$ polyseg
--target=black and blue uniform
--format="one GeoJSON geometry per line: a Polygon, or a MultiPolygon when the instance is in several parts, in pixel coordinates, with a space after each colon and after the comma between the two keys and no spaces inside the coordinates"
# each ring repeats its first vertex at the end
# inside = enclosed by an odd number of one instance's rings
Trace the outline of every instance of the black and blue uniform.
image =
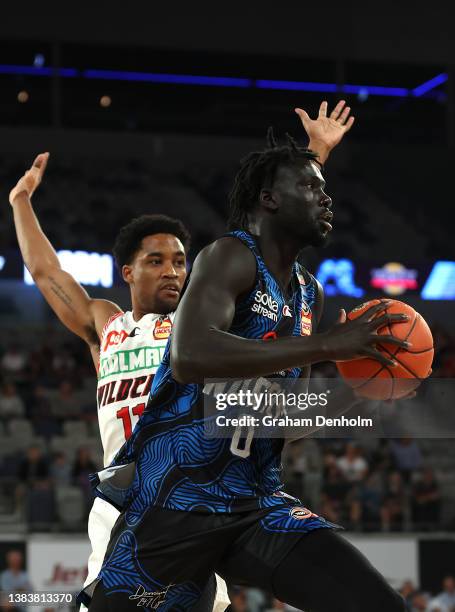
{"type": "MultiPolygon", "coordinates": [[[[114,528],[100,577],[107,595],[126,594],[133,597],[139,585],[147,592],[164,594],[159,610],[189,610],[198,599],[204,585],[213,571],[239,582],[240,555],[265,578],[303,535],[313,530],[337,527],[306,509],[299,500],[285,494],[281,480],[281,454],[284,443],[283,439],[253,438],[248,450],[235,448],[231,439],[207,437],[203,401],[203,384],[179,384],[173,377],[170,362],[170,338],[160,369],[155,376],[149,402],[131,437],[117,455],[111,467],[101,472],[95,482],[97,495],[103,496],[124,511],[114,528]]],[[[295,262],[290,289],[286,296],[265,264],[253,236],[247,232],[237,231],[230,234],[249,248],[256,260],[256,276],[253,289],[238,300],[229,332],[244,338],[269,340],[286,336],[309,335],[318,292],[315,278],[295,262]]],[[[297,378],[301,373],[300,367],[269,374],[274,377],[297,378]]],[[[131,600],[132,609],[137,607],[137,600],[131,600]]]]}

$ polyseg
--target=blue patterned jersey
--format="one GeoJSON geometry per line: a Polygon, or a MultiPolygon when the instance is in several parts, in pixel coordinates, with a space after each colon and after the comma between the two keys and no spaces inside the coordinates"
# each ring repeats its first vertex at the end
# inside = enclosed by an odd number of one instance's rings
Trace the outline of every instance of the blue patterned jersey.
{"type": "MultiPolygon", "coordinates": [[[[123,466],[127,473],[129,463],[136,462],[133,484],[126,490],[126,499],[118,495],[121,485],[109,491],[108,479],[98,487],[112,501],[124,508],[125,501],[129,506],[130,520],[137,508],[138,522],[146,507],[153,505],[175,510],[223,513],[238,512],[284,504],[287,496],[283,493],[280,476],[283,439],[253,438],[248,453],[235,447],[230,439],[210,438],[205,435],[206,418],[204,414],[202,384],[180,384],[173,378],[170,363],[170,338],[161,364],[155,376],[148,406],[130,438],[115,458],[113,465],[123,466]]],[[[254,255],[256,262],[256,276],[253,289],[237,302],[229,333],[245,338],[270,340],[278,337],[309,335],[311,331],[312,316],[317,296],[316,280],[296,262],[293,268],[291,291],[286,296],[266,266],[253,236],[243,231],[235,231],[227,235],[238,238],[254,255]]],[[[274,377],[293,378],[299,377],[301,368],[269,374],[274,377]]]]}

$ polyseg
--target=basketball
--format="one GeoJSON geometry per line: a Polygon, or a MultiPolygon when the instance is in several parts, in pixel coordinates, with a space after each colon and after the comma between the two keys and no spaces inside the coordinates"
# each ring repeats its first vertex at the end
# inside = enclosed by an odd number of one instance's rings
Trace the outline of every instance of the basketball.
{"type": "MultiPolygon", "coordinates": [[[[388,324],[377,330],[378,335],[392,335],[401,340],[405,340],[413,345],[406,349],[390,344],[377,344],[376,348],[387,357],[396,360],[396,367],[380,364],[377,360],[367,357],[337,363],[338,370],[347,383],[354,388],[358,394],[365,398],[386,400],[402,398],[418,387],[422,379],[426,378],[430,373],[434,354],[432,334],[428,325],[421,315],[409,305],[397,300],[391,300],[387,309],[375,314],[374,318],[387,314],[405,314],[409,316],[409,321],[388,324]]],[[[388,301],[375,299],[361,304],[346,315],[349,320],[354,320],[371,307],[381,302],[388,301]]]]}

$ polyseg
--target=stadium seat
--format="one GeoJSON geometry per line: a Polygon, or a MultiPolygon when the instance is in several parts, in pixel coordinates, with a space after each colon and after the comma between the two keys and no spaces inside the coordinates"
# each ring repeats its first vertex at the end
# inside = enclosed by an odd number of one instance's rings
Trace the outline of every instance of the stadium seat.
{"type": "Polygon", "coordinates": [[[46,530],[51,528],[55,521],[55,500],[54,491],[50,488],[28,488],[25,503],[25,512],[26,518],[32,530],[46,530]]]}
{"type": "Polygon", "coordinates": [[[19,451],[24,451],[24,444],[23,440],[19,437],[6,436],[2,436],[0,439],[0,457],[11,455],[19,451]]]}
{"type": "Polygon", "coordinates": [[[75,440],[84,441],[88,435],[88,431],[87,424],[83,421],[72,420],[68,420],[63,423],[63,431],[64,435],[75,440]]]}
{"type": "Polygon", "coordinates": [[[86,500],[80,488],[71,486],[66,487],[59,487],[56,491],[57,512],[58,518],[63,525],[68,528],[79,527],[85,518],[86,512],[86,500]]]}
{"type": "Polygon", "coordinates": [[[23,419],[14,419],[9,422],[7,426],[9,434],[22,440],[22,441],[31,439],[34,435],[34,431],[30,421],[23,419]]]}
{"type": "Polygon", "coordinates": [[[51,453],[57,453],[61,452],[65,454],[69,461],[73,461],[77,448],[81,445],[80,440],[73,441],[73,439],[65,436],[55,436],[50,442],[49,448],[51,453]]]}

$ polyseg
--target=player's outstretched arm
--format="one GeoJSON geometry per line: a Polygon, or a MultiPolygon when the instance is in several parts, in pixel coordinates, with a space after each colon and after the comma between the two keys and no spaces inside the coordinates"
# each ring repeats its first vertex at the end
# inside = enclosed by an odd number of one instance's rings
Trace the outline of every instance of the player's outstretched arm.
{"type": "Polygon", "coordinates": [[[56,252],[42,230],[31,203],[31,197],[41,181],[45,171],[49,155],[45,153],[37,156],[32,166],[18,182],[11,192],[9,198],[13,211],[15,227],[20,249],[26,266],[44,297],[65,326],[92,345],[97,345],[103,327],[108,318],[121,309],[117,305],[105,300],[91,299],[83,288],[77,283],[73,277],[61,268],[56,252]]]}
{"type": "Polygon", "coordinates": [[[327,117],[328,105],[327,101],[322,102],[319,109],[318,117],[314,120],[310,118],[306,111],[300,108],[295,109],[309,138],[308,148],[318,153],[318,160],[321,164],[325,163],[332,149],[337,146],[344,136],[351,128],[354,122],[354,117],[350,115],[350,107],[346,105],[345,100],[341,100],[327,117]]]}
{"type": "MultiPolygon", "coordinates": [[[[341,313],[339,322],[326,332],[304,337],[288,337],[269,342],[241,338],[227,332],[232,324],[237,299],[253,289],[256,275],[256,263],[249,249],[235,238],[225,237],[205,248],[199,255],[194,264],[188,287],[177,310],[171,346],[171,362],[174,378],[183,383],[200,382],[209,377],[244,378],[268,375],[278,371],[294,367],[299,367],[322,361],[350,359],[355,357],[370,356],[387,365],[394,363],[373,347],[377,339],[376,330],[390,322],[404,321],[403,315],[381,315],[372,321],[368,320],[387,306],[381,302],[353,321],[345,321],[345,312],[341,313]]],[[[407,344],[391,336],[381,336],[381,343],[386,342],[402,346],[407,344]]]]}

